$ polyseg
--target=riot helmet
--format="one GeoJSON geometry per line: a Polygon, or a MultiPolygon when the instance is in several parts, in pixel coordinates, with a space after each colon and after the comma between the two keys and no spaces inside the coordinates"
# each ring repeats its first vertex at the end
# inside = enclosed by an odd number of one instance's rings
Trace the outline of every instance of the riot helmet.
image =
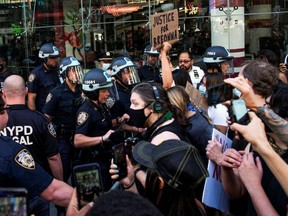
{"type": "Polygon", "coordinates": [[[82,83],[82,90],[85,95],[90,99],[94,101],[98,101],[99,93],[99,89],[103,89],[112,87],[112,81],[110,75],[106,72],[100,69],[93,69],[89,71],[84,75],[82,83]]]}
{"type": "Polygon", "coordinates": [[[144,54],[154,56],[159,56],[159,54],[160,54],[158,50],[153,50],[153,48],[151,44],[149,44],[149,46],[148,44],[144,50],[144,54]]]}
{"type": "Polygon", "coordinates": [[[127,57],[119,57],[115,59],[114,59],[110,67],[111,70],[110,71],[111,76],[113,76],[123,84],[127,86],[133,85],[139,83],[140,81],[138,74],[138,72],[134,63],[127,57]]]}
{"type": "Polygon", "coordinates": [[[61,62],[59,68],[59,73],[62,79],[65,80],[66,77],[71,83],[76,84],[81,84],[83,77],[83,71],[81,66],[79,62],[75,57],[69,56],[67,57],[65,57],[61,62]]]}
{"type": "Polygon", "coordinates": [[[214,46],[207,48],[205,52],[203,57],[203,61],[206,65],[208,69],[212,69],[216,68],[219,72],[223,72],[224,74],[224,71],[222,71],[221,66],[220,64],[224,62],[228,62],[232,60],[234,58],[227,49],[221,46],[214,46]]]}
{"type": "Polygon", "coordinates": [[[55,58],[59,57],[59,52],[58,48],[51,43],[47,43],[43,45],[42,45],[39,51],[39,58],[44,59],[51,58],[55,58]]]}

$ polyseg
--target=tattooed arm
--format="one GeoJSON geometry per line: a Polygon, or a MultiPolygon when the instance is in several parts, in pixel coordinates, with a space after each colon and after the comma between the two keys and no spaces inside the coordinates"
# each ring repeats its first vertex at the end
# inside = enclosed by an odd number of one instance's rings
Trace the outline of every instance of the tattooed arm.
{"type": "Polygon", "coordinates": [[[273,132],[287,147],[288,145],[288,122],[284,119],[280,117],[280,116],[273,112],[273,110],[266,106],[262,106],[257,108],[256,113],[261,119],[273,132]]]}

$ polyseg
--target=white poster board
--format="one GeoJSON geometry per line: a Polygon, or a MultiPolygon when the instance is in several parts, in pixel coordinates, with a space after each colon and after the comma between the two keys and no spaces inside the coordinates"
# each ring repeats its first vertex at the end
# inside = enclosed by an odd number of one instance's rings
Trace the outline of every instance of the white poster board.
{"type": "MultiPolygon", "coordinates": [[[[202,201],[206,206],[212,207],[226,213],[229,213],[229,199],[226,194],[223,188],[221,180],[221,168],[217,164],[210,160],[209,160],[207,169],[210,176],[206,178],[203,192],[202,201]]],[[[222,144],[222,152],[224,152],[227,148],[231,148],[232,142],[230,139],[216,129],[213,129],[212,138],[213,141],[215,137],[218,142],[222,144]]]]}

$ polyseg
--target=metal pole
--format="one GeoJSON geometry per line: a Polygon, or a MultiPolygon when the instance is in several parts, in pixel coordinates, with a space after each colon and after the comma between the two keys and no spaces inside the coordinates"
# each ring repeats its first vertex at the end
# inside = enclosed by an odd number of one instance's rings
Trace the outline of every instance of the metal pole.
{"type": "Polygon", "coordinates": [[[83,44],[84,45],[83,48],[84,46],[83,51],[84,49],[83,61],[84,65],[83,66],[85,70],[86,68],[86,64],[85,49],[85,39],[84,41],[85,37],[85,28],[84,13],[83,0],[81,0],[81,20],[82,18],[81,22],[82,28],[81,26],[82,30],[83,44]]]}
{"type": "Polygon", "coordinates": [[[152,44],[152,33],[151,18],[151,0],[148,0],[148,11],[149,25],[150,40],[150,44],[152,44]]]}

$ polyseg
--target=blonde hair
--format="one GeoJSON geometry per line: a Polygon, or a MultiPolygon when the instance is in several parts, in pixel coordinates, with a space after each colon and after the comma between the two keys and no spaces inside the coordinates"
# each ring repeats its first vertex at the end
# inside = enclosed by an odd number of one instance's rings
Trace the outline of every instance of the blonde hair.
{"type": "Polygon", "coordinates": [[[188,123],[188,120],[185,115],[187,112],[188,111],[187,106],[190,103],[190,99],[188,94],[184,88],[180,86],[175,86],[167,90],[167,94],[170,102],[172,106],[172,109],[174,113],[176,119],[179,123],[183,125],[188,123]]]}

